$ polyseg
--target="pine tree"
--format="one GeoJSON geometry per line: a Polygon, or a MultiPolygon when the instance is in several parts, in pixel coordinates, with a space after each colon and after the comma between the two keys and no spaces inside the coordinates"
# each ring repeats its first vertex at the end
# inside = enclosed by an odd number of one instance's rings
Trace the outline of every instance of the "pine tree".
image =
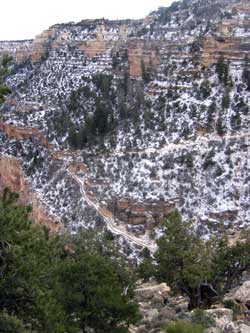
{"type": "Polygon", "coordinates": [[[195,231],[192,223],[184,223],[178,211],[176,209],[168,218],[164,226],[164,235],[157,241],[158,249],[155,255],[156,260],[158,264],[158,269],[157,276],[162,281],[166,281],[174,290],[178,290],[186,294],[190,299],[190,307],[195,308],[200,306],[202,301],[201,289],[203,284],[209,279],[210,273],[209,247],[201,240],[195,231]]]}
{"type": "Polygon", "coordinates": [[[6,54],[5,53],[2,57],[1,61],[0,72],[0,103],[3,103],[5,99],[5,96],[11,93],[11,89],[5,86],[4,83],[4,79],[5,77],[8,73],[8,65],[12,58],[10,57],[6,54]]]}
{"type": "Polygon", "coordinates": [[[223,56],[220,56],[217,62],[216,66],[216,70],[215,70],[218,75],[218,76],[220,83],[224,83],[225,87],[226,86],[228,85],[229,73],[229,66],[225,61],[223,56]]]}
{"type": "Polygon", "coordinates": [[[70,145],[73,149],[77,149],[78,147],[78,134],[75,129],[74,127],[70,127],[68,134],[68,141],[70,145]]]}
{"type": "Polygon", "coordinates": [[[216,126],[216,130],[218,135],[221,136],[225,133],[225,129],[222,121],[222,117],[221,112],[220,112],[217,119],[216,126]]]}
{"type": "Polygon", "coordinates": [[[210,130],[211,130],[213,126],[212,126],[214,118],[214,116],[216,112],[216,103],[213,101],[210,105],[207,112],[207,125],[210,130]]]}
{"type": "Polygon", "coordinates": [[[221,105],[223,110],[226,109],[228,109],[230,105],[230,96],[229,91],[225,91],[225,92],[222,98],[222,103],[221,105]]]}
{"type": "Polygon", "coordinates": [[[250,62],[248,57],[246,54],[244,68],[243,70],[242,77],[243,82],[245,82],[247,86],[247,90],[250,91],[250,62]]]}
{"type": "Polygon", "coordinates": [[[16,201],[17,195],[6,190],[0,200],[0,332],[19,333],[75,333],[92,331],[98,333],[120,332],[127,333],[130,323],[135,323],[139,319],[137,305],[132,301],[133,293],[133,277],[131,270],[125,266],[125,262],[116,257],[117,252],[109,248],[108,239],[103,243],[98,235],[98,242],[92,237],[87,241],[87,235],[81,234],[76,236],[68,235],[51,237],[48,230],[32,223],[29,219],[30,208],[19,206],[16,201]]]}
{"type": "Polygon", "coordinates": [[[142,78],[145,83],[149,83],[151,78],[150,75],[149,69],[147,68],[146,67],[144,60],[143,58],[141,61],[141,68],[142,78]]]}

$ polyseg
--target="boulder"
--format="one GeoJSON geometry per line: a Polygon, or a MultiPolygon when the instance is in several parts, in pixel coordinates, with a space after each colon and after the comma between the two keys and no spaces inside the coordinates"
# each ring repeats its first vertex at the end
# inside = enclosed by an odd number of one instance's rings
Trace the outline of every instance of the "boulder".
{"type": "Polygon", "coordinates": [[[165,321],[166,319],[166,321],[170,320],[170,321],[175,319],[176,317],[176,313],[174,309],[167,306],[163,308],[159,311],[159,318],[165,321]]]}
{"type": "Polygon", "coordinates": [[[237,289],[233,295],[233,299],[240,303],[249,304],[250,306],[250,281],[246,281],[237,289]]]}
{"type": "Polygon", "coordinates": [[[174,308],[176,312],[180,313],[184,313],[188,311],[189,303],[189,301],[187,297],[179,296],[177,297],[176,297],[169,299],[169,305],[174,308]]]}
{"type": "MultiPolygon", "coordinates": [[[[204,311],[207,313],[207,314],[215,319],[216,327],[223,329],[230,324],[230,326],[233,320],[233,311],[230,309],[222,308],[218,308],[220,309],[212,309],[204,311]]],[[[227,332],[226,330],[225,332],[227,332]]],[[[230,332],[229,330],[228,332],[230,332]]]]}
{"type": "Polygon", "coordinates": [[[250,333],[250,326],[244,325],[246,324],[241,324],[239,327],[239,332],[242,333],[250,333]]]}
{"type": "Polygon", "coordinates": [[[159,315],[159,313],[157,309],[152,309],[148,311],[145,316],[145,321],[150,322],[151,322],[157,319],[159,315]]]}
{"type": "Polygon", "coordinates": [[[221,333],[221,329],[217,328],[210,328],[206,330],[205,333],[221,333]]]}
{"type": "Polygon", "coordinates": [[[154,302],[158,303],[160,302],[164,303],[164,301],[168,296],[170,292],[170,288],[166,285],[166,283],[157,284],[156,282],[149,282],[151,283],[146,283],[135,289],[135,292],[136,300],[140,302],[149,301],[154,299],[154,302]]]}

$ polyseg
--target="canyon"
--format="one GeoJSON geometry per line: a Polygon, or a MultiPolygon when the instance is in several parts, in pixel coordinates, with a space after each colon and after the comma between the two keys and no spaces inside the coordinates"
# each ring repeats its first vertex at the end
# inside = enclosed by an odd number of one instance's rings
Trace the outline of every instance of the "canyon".
{"type": "Polygon", "coordinates": [[[186,220],[193,219],[202,237],[243,231],[249,227],[250,210],[249,197],[250,187],[249,170],[249,120],[250,93],[245,74],[249,69],[250,6],[247,0],[190,0],[177,2],[167,8],[160,8],[141,20],[111,21],[101,19],[54,25],[33,40],[19,41],[0,41],[0,55],[7,53],[13,57],[4,83],[13,90],[1,107],[0,136],[0,181],[1,189],[7,186],[13,191],[20,193],[20,200],[33,206],[32,217],[36,222],[50,227],[52,232],[75,231],[82,229],[109,230],[132,259],[139,256],[143,247],[147,247],[154,253],[156,240],[161,234],[165,219],[173,210],[178,209],[186,220]],[[220,81],[218,73],[218,63],[221,59],[228,70],[227,82],[220,81]]]}

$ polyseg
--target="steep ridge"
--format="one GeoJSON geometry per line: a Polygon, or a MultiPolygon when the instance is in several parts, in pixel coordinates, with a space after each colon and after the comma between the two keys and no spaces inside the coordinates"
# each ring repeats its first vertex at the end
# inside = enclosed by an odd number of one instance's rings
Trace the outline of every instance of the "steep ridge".
{"type": "Polygon", "coordinates": [[[0,156],[0,186],[1,192],[7,186],[11,191],[16,192],[20,194],[20,203],[27,205],[31,203],[33,208],[32,210],[31,217],[36,223],[47,226],[51,231],[53,233],[58,233],[64,230],[55,216],[51,216],[46,210],[46,207],[42,203],[38,195],[30,190],[28,182],[23,173],[20,161],[17,159],[7,156],[0,156]]]}
{"type": "Polygon", "coordinates": [[[0,53],[7,52],[14,57],[6,83],[14,90],[2,107],[2,119],[0,123],[1,156],[12,156],[21,160],[25,175],[29,177],[30,188],[40,194],[40,199],[67,229],[74,231],[80,228],[102,228],[103,224],[112,232],[121,236],[125,243],[141,247],[147,246],[154,250],[153,241],[160,234],[162,222],[174,208],[178,208],[185,219],[195,219],[201,235],[226,233],[246,227],[250,218],[249,193],[249,147],[250,67],[248,57],[250,50],[250,6],[247,0],[183,0],[151,13],[143,20],[132,21],[87,20],[74,24],[58,24],[50,28],[32,41],[10,42],[0,42],[0,53]]]}

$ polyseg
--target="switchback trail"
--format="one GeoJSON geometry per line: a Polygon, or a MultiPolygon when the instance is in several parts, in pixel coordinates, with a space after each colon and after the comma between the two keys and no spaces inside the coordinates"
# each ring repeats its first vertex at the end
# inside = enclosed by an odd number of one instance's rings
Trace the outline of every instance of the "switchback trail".
{"type": "Polygon", "coordinates": [[[80,185],[80,189],[82,196],[89,206],[93,207],[97,212],[103,218],[106,223],[108,230],[112,232],[113,234],[124,237],[126,239],[130,242],[144,248],[148,248],[153,254],[156,251],[157,247],[153,242],[154,241],[149,241],[143,240],[130,234],[126,231],[125,227],[119,226],[117,226],[114,220],[114,218],[111,212],[104,210],[97,204],[90,199],[87,194],[85,188],[85,180],[76,175],[75,173],[71,171],[69,166],[67,169],[67,171],[76,182],[80,185]]]}

